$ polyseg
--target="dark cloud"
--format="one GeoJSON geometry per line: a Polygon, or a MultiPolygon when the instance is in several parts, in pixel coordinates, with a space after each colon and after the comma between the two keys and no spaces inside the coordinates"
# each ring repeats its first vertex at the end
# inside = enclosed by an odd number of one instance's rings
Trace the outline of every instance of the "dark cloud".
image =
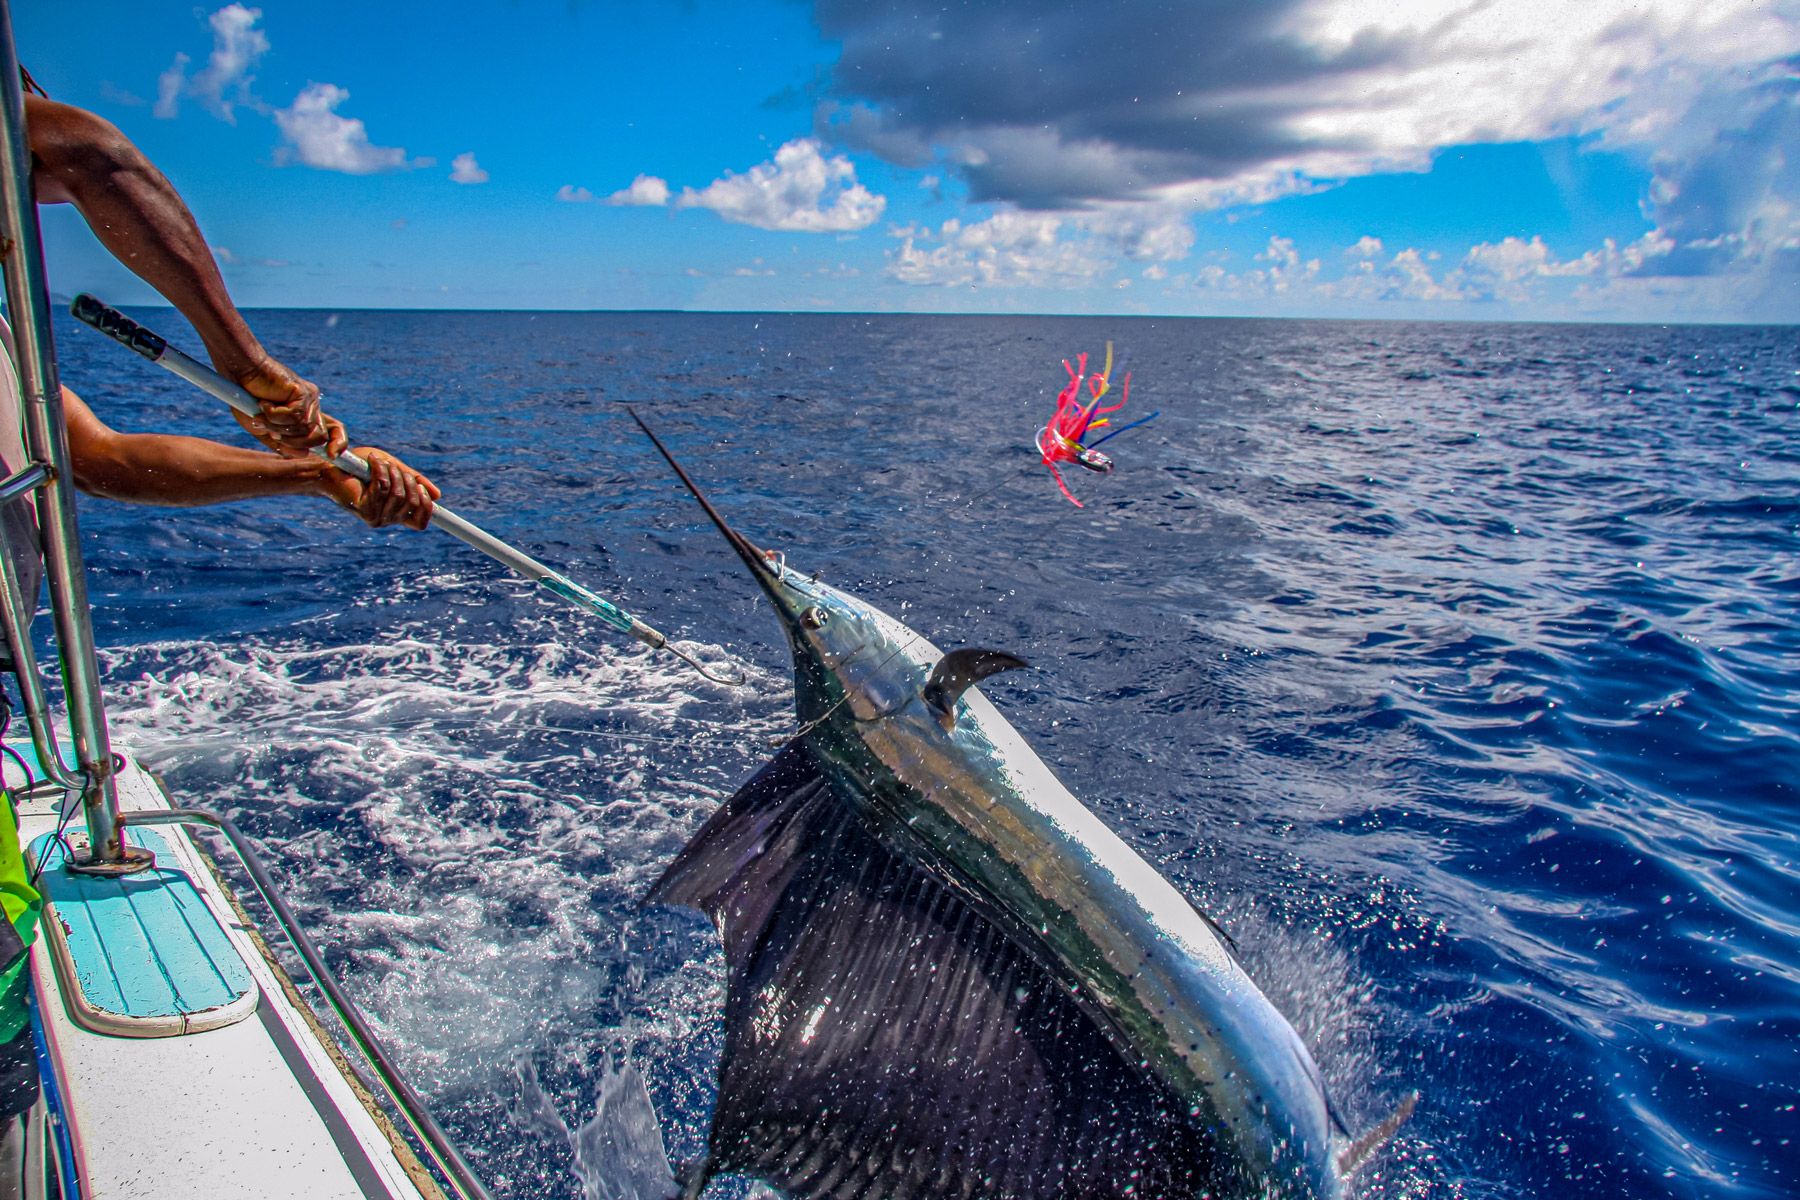
{"type": "Polygon", "coordinates": [[[828,132],[845,141],[911,166],[933,146],[949,148],[977,200],[1007,200],[1029,207],[1059,208],[1135,196],[1166,184],[1233,179],[1247,170],[1311,150],[1356,150],[1356,138],[1324,139],[1295,133],[1296,120],[1311,109],[1308,82],[1399,64],[1415,53],[1412,39],[1363,34],[1328,52],[1297,37],[1299,0],[1199,0],[1192,2],[1046,3],[1004,0],[947,7],[918,0],[876,4],[860,0],[819,0],[815,7],[821,32],[843,46],[825,89],[839,104],[825,111],[828,132]]]}
{"type": "MultiPolygon", "coordinates": [[[[1467,298],[1517,292],[1538,280],[1569,277],[1653,288],[1657,279],[1722,277],[1790,296],[1800,257],[1800,74],[1800,19],[1792,5],[1752,0],[1590,0],[1560,7],[1541,0],[963,0],[812,0],[820,33],[841,48],[837,62],[816,82],[821,135],[910,168],[957,175],[969,200],[1048,214],[1083,213],[1062,230],[1108,228],[1138,208],[1157,214],[1147,227],[1162,230],[1195,209],[1259,203],[1371,173],[1429,169],[1435,153],[1454,146],[1570,138],[1635,156],[1651,176],[1642,214],[1656,227],[1648,233],[1627,227],[1602,247],[1560,260],[1534,237],[1475,247],[1467,264],[1441,279],[1409,250],[1349,281],[1359,287],[1394,286],[1413,298],[1467,298]]],[[[956,239],[998,234],[981,222],[927,248],[909,244],[908,273],[935,282],[968,274],[974,251],[956,239]]],[[[1279,264],[1231,278],[1273,287],[1279,264]]],[[[1371,232],[1407,238],[1371,214],[1371,232]]]]}

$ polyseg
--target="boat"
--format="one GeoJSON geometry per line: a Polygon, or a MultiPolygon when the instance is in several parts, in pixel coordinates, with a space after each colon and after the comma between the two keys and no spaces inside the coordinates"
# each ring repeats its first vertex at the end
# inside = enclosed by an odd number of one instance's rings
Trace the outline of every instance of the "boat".
{"type": "Polygon", "coordinates": [[[5,783],[16,805],[20,840],[45,902],[30,955],[31,1027],[41,1079],[39,1099],[25,1118],[25,1196],[32,1200],[488,1200],[486,1187],[434,1119],[304,931],[251,843],[222,814],[171,796],[157,776],[109,736],[81,559],[24,120],[24,108],[9,3],[0,0],[0,246],[23,395],[25,468],[0,481],[0,505],[35,505],[59,667],[63,714],[52,711],[34,644],[35,597],[23,598],[12,555],[0,546],[0,618],[15,668],[25,730],[5,741],[5,783]]]}

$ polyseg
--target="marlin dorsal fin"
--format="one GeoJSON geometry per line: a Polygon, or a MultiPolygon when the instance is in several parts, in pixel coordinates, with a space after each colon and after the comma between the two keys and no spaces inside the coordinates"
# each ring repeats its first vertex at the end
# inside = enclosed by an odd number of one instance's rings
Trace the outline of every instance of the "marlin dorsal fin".
{"type": "Polygon", "coordinates": [[[1026,661],[1004,651],[972,647],[951,651],[939,661],[920,693],[924,702],[937,713],[940,724],[947,730],[955,725],[955,704],[967,689],[987,677],[1000,672],[1030,666],[1026,661]]]}

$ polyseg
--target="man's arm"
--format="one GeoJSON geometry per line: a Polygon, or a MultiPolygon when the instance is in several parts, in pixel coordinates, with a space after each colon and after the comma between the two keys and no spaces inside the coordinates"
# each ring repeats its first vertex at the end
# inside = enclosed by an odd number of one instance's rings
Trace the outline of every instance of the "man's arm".
{"type": "Polygon", "coordinates": [[[103,246],[172,303],[193,323],[217,369],[262,401],[262,429],[248,426],[267,443],[295,455],[327,442],[328,431],[319,413],[319,390],[270,356],[247,326],[229,296],[211,252],[184,202],[163,174],[112,124],[86,110],[27,94],[25,112],[38,202],[75,204],[103,246]]]}
{"type": "Polygon", "coordinates": [[[319,495],[333,500],[374,526],[401,523],[420,530],[427,526],[439,490],[428,479],[385,452],[365,447],[356,451],[371,464],[371,481],[366,485],[313,456],[291,458],[187,436],[119,433],[103,423],[74,392],[62,389],[71,461],[77,487],[87,493],[130,502],[169,506],[195,506],[276,495],[319,495]]]}

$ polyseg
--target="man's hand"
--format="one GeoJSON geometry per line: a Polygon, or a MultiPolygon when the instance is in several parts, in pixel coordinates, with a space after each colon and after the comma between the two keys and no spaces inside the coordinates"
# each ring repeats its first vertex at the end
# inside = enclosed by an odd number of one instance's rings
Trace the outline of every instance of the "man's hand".
{"type": "MultiPolygon", "coordinates": [[[[243,428],[267,448],[290,458],[304,457],[304,454],[294,454],[287,450],[284,445],[270,430],[267,423],[260,415],[251,418],[233,408],[232,415],[243,428]]],[[[325,431],[324,450],[329,457],[334,459],[348,448],[348,439],[343,424],[329,415],[320,413],[320,421],[325,431]]]]}
{"type": "Polygon", "coordinates": [[[240,420],[247,430],[272,449],[289,457],[300,457],[323,445],[335,456],[347,443],[342,434],[342,427],[322,414],[319,404],[320,390],[316,385],[300,377],[272,358],[265,358],[259,363],[238,373],[235,381],[260,402],[261,412],[258,418],[240,420]],[[339,440],[333,447],[331,426],[335,426],[339,440]]]}
{"type": "Polygon", "coordinates": [[[354,452],[368,463],[371,480],[366,484],[334,468],[327,470],[322,481],[323,488],[332,499],[354,512],[373,528],[399,523],[417,530],[424,530],[429,523],[435,503],[442,492],[424,476],[385,451],[369,447],[360,447],[354,452]]]}

